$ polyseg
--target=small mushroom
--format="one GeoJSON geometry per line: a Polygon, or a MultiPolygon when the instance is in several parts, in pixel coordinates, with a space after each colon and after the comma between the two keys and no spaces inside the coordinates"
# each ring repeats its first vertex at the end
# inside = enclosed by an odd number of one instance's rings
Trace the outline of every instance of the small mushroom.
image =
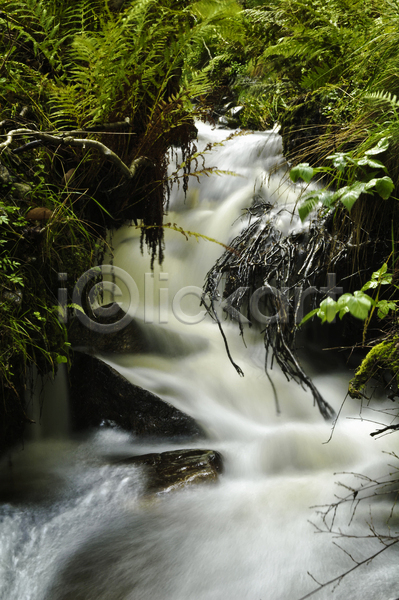
{"type": "Polygon", "coordinates": [[[53,213],[49,208],[43,207],[36,207],[31,209],[26,213],[25,217],[27,220],[34,221],[46,221],[48,220],[52,217],[53,213]]]}

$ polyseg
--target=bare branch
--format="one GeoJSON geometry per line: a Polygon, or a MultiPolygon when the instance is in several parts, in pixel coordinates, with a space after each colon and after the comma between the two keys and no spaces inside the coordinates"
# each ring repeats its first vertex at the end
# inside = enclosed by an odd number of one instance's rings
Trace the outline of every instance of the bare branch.
{"type": "MultiPolygon", "coordinates": [[[[299,600],[305,600],[309,598],[324,588],[335,583],[339,583],[342,579],[355,570],[361,566],[368,563],[385,551],[389,548],[395,545],[399,542],[399,539],[397,539],[390,544],[384,545],[384,547],[374,554],[368,557],[362,561],[358,562],[351,568],[332,579],[326,582],[321,584],[314,590],[298,599],[299,600]]],[[[309,573],[308,573],[312,579],[316,581],[316,579],[309,573]]]]}
{"type": "MultiPolygon", "coordinates": [[[[36,140],[40,140],[43,144],[54,145],[65,145],[75,147],[88,148],[92,148],[96,149],[100,152],[118,168],[128,179],[132,179],[136,174],[139,167],[145,165],[154,165],[152,160],[144,156],[138,157],[128,166],[109,148],[104,144],[96,140],[88,139],[81,139],[73,137],[70,133],[78,133],[85,134],[85,131],[75,132],[63,132],[55,136],[53,133],[41,132],[29,129],[16,129],[8,132],[5,141],[0,144],[0,151],[4,151],[9,146],[13,140],[14,136],[21,135],[32,137],[36,140]]],[[[17,150],[17,152],[32,146],[26,144],[17,150]]]]}
{"type": "Polygon", "coordinates": [[[371,433],[369,435],[373,437],[376,436],[390,430],[392,431],[394,430],[398,430],[399,428],[399,424],[394,424],[396,425],[391,425],[384,427],[384,428],[371,433]]]}

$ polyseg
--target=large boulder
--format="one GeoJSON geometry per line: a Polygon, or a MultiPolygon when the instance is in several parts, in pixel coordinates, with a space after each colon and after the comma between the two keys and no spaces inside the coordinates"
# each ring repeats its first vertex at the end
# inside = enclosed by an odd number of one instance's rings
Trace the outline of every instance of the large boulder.
{"type": "Polygon", "coordinates": [[[149,493],[163,493],[173,491],[189,485],[215,482],[223,469],[222,457],[220,453],[214,450],[192,449],[182,449],[159,453],[154,453],[138,456],[131,457],[122,460],[117,464],[136,465],[142,465],[146,472],[147,478],[145,491],[149,493]]]}
{"type": "Polygon", "coordinates": [[[193,418],[165,402],[151,392],[131,383],[113,368],[100,359],[90,355],[75,351],[70,376],[70,397],[72,426],[76,431],[111,423],[142,437],[155,436],[165,438],[192,439],[204,436],[204,432],[193,418]]]}

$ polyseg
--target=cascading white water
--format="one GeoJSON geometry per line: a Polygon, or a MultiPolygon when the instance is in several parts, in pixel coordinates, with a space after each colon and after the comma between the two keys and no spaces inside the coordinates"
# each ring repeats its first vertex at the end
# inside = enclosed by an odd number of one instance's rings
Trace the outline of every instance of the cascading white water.
{"type": "MultiPolygon", "coordinates": [[[[374,477],[389,471],[383,451],[395,450],[393,436],[372,440],[368,434],[376,427],[358,419],[358,406],[346,402],[330,442],[331,425],[324,422],[312,404],[312,397],[274,369],[271,374],[278,392],[281,414],[277,414],[272,389],[263,371],[264,351],[260,334],[246,329],[246,349],[235,326],[224,326],[232,354],[246,375],[241,379],[228,360],[218,327],[202,314],[195,288],[202,286],[205,275],[222,250],[218,244],[166,230],[166,262],[151,275],[149,256],[140,256],[137,230],[125,227],[114,236],[114,264],[128,272],[138,286],[141,302],[135,317],[142,320],[142,333],[154,341],[159,350],[151,354],[106,357],[129,380],[148,389],[196,418],[207,432],[208,439],[189,446],[217,449],[224,455],[225,471],[217,485],[188,489],[150,502],[139,497],[144,476],[138,467],[111,464],[110,457],[171,449],[169,444],[145,444],[118,430],[101,430],[86,440],[36,442],[13,458],[13,470],[3,468],[0,561],[0,600],[297,600],[317,586],[307,572],[323,582],[354,566],[351,558],[334,545],[329,535],[318,533],[309,522],[321,523],[313,506],[333,502],[337,479],[354,485],[354,475],[333,476],[333,472],[366,473],[374,477]]],[[[175,191],[167,221],[227,244],[245,224],[239,218],[256,192],[276,205],[272,216],[285,233],[302,225],[286,209],[294,204],[297,190],[282,183],[277,173],[268,180],[268,174],[281,160],[281,140],[273,131],[234,138],[210,152],[206,165],[237,172],[239,176],[205,177],[191,185],[187,199],[175,191]]],[[[394,547],[344,579],[339,586],[322,589],[315,598],[367,600],[396,598],[399,594],[396,572],[397,556],[394,547]]],[[[337,514],[336,529],[342,527],[355,536],[368,536],[370,519],[375,527],[383,527],[391,509],[391,503],[371,501],[372,513],[367,503],[358,507],[355,520],[348,530],[350,505],[337,514]]],[[[313,378],[326,399],[338,412],[346,393],[348,376],[337,372],[313,378]]],[[[379,543],[372,537],[339,541],[358,562],[378,551],[379,543]]],[[[224,140],[227,132],[200,125],[200,143],[224,140]]]]}

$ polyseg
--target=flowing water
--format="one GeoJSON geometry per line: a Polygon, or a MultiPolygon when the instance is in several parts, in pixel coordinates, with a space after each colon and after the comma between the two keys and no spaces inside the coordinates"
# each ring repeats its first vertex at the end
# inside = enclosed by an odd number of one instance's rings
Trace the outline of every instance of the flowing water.
{"type": "MultiPolygon", "coordinates": [[[[118,429],[102,429],[83,439],[69,438],[58,428],[13,454],[10,464],[2,466],[0,522],[0,599],[10,600],[297,600],[317,587],[310,574],[323,583],[339,575],[382,548],[371,532],[372,527],[385,531],[392,501],[372,499],[359,506],[349,527],[352,502],[338,510],[334,529],[349,533],[353,537],[336,540],[345,550],[334,545],[331,534],[317,532],[322,522],[314,506],[327,505],[349,490],[335,484],[359,485],[353,473],[364,473],[374,478],[393,470],[394,458],[382,453],[396,450],[394,436],[370,439],[372,412],[359,419],[359,407],[352,401],[345,402],[331,440],[331,423],[325,423],[312,403],[311,395],[273,369],[271,373],[279,398],[280,414],[276,409],[272,388],[263,371],[264,352],[260,331],[245,330],[246,348],[234,326],[224,325],[232,354],[246,375],[241,379],[228,360],[218,328],[203,314],[198,297],[205,275],[223,249],[215,243],[166,229],[166,261],[151,274],[149,256],[140,256],[137,229],[125,227],[114,236],[114,264],[130,275],[136,284],[141,302],[135,315],[156,351],[142,355],[109,356],[104,358],[132,382],[146,388],[196,418],[207,432],[207,439],[188,446],[219,450],[224,457],[225,471],[216,485],[200,486],[149,500],[142,497],[144,475],[138,466],[115,465],[114,457],[178,448],[178,444],[145,443],[118,429]]],[[[281,182],[281,170],[268,177],[269,173],[282,162],[280,137],[273,131],[234,138],[210,152],[206,165],[237,172],[238,176],[194,177],[187,198],[175,189],[167,221],[227,244],[246,223],[242,216],[255,194],[274,204],[273,217],[285,234],[302,225],[290,215],[298,190],[281,182]]],[[[399,597],[396,546],[347,576],[339,585],[322,589],[315,598],[382,600],[399,597]]],[[[349,374],[327,365],[313,379],[326,399],[338,412],[345,396],[349,374]]],[[[200,125],[200,143],[224,140],[227,132],[200,125]]],[[[391,519],[392,532],[396,526],[395,510],[391,519]]]]}

